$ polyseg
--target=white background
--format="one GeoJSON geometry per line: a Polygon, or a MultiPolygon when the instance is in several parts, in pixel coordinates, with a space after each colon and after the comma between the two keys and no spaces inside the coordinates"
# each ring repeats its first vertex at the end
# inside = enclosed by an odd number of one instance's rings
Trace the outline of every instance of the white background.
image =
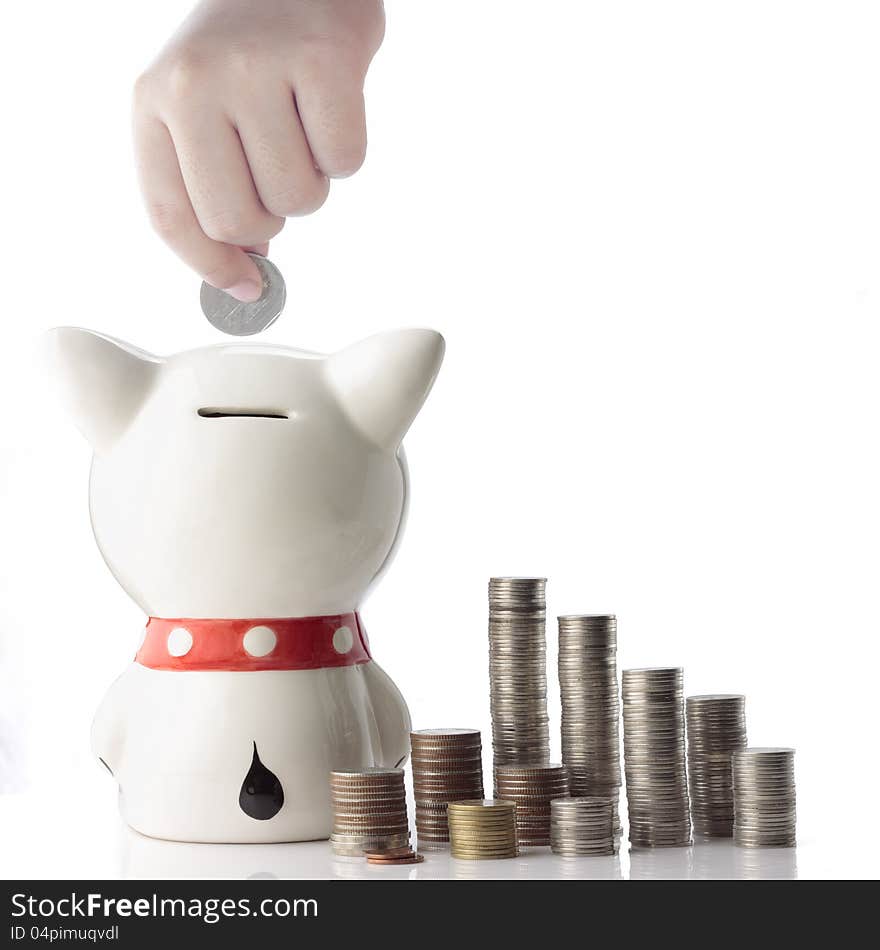
{"type": "MultiPolygon", "coordinates": [[[[310,219],[291,221],[270,252],[288,279],[289,307],[265,340],[326,351],[393,325],[429,324],[447,335],[448,358],[432,396],[406,440],[412,479],[411,519],[398,561],[363,610],[375,654],[409,699],[415,726],[481,725],[489,745],[485,585],[489,574],[546,574],[550,613],[615,611],[620,623],[620,666],[684,664],[687,692],[744,691],[751,742],[796,746],[800,845],[795,858],[766,857],[764,872],[814,877],[874,876],[877,830],[868,810],[879,780],[876,756],[880,523],[877,411],[880,292],[880,15],[872,2],[406,2],[391,0],[387,35],[368,82],[369,155],[360,174],[334,186],[327,205],[310,219]]],[[[40,331],[65,322],[102,330],[160,353],[222,341],[199,314],[198,281],[150,233],[136,190],[128,132],[130,84],[183,14],[179,0],[132,4],[101,2],[16,4],[4,13],[2,227],[5,316],[2,329],[0,487],[0,870],[3,875],[333,874],[324,845],[218,851],[131,840],[117,823],[114,784],[90,758],[87,730],[100,696],[133,655],[143,619],[106,570],[91,537],[87,509],[88,448],[49,399],[30,352],[40,331]]],[[[701,856],[657,857],[653,872],[701,876],[701,856]]],[[[559,752],[553,621],[547,627],[555,754],[559,752]]],[[[559,867],[543,859],[503,873],[554,875],[559,867]]],[[[729,848],[709,873],[740,873],[729,848]]],[[[428,862],[412,874],[441,874],[446,865],[428,862]]]]}

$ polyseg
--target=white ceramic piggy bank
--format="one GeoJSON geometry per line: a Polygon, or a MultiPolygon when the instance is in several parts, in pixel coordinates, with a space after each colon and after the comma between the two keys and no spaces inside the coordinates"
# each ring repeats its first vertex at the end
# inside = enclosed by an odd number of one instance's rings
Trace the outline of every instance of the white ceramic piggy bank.
{"type": "Polygon", "coordinates": [[[443,356],[443,339],[432,330],[410,329],[379,334],[328,357],[267,345],[221,345],[159,358],[90,331],[65,327],[50,332],[46,349],[64,400],[94,450],[90,487],[91,516],[98,545],[114,575],[150,618],[135,660],[110,689],[95,719],[93,749],[119,783],[123,817],[136,831],[159,838],[217,842],[278,842],[328,837],[332,825],[327,776],[330,769],[395,765],[407,758],[410,721],[403,697],[372,657],[356,607],[393,555],[407,503],[407,474],[400,443],[433,384],[443,356]]]}

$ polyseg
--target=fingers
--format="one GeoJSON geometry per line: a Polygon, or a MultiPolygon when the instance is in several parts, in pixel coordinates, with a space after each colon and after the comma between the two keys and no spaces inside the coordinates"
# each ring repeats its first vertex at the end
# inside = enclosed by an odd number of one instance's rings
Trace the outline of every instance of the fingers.
{"type": "Polygon", "coordinates": [[[236,115],[236,125],[260,201],[270,214],[281,217],[305,215],[317,210],[325,201],[329,190],[329,181],[316,167],[298,115],[292,91],[289,86],[280,84],[270,92],[265,90],[258,101],[253,101],[236,115]]]}
{"type": "MultiPolygon", "coordinates": [[[[257,300],[262,292],[262,278],[255,264],[241,248],[211,239],[203,230],[190,199],[172,139],[167,127],[157,118],[139,118],[135,125],[135,144],[141,185],[153,227],[174,252],[213,286],[226,290],[241,301],[257,300]]],[[[254,242],[243,243],[262,243],[258,237],[254,242]]]]}
{"type": "Polygon", "coordinates": [[[238,133],[229,120],[219,112],[201,110],[169,121],[168,126],[177,155],[180,169],[193,209],[205,235],[214,241],[243,246],[265,242],[275,236],[284,225],[283,218],[270,213],[260,201],[238,133]]]}
{"type": "Polygon", "coordinates": [[[347,67],[339,61],[322,61],[301,68],[294,80],[296,103],[301,121],[317,166],[328,178],[343,178],[353,174],[362,166],[365,157],[367,141],[363,85],[364,71],[355,65],[347,67]]]}
{"type": "Polygon", "coordinates": [[[352,175],[364,161],[367,144],[362,80],[381,39],[381,3],[297,6],[293,20],[261,15],[262,6],[244,13],[240,4],[229,1],[231,39],[195,20],[138,81],[135,92],[135,134],[142,183],[152,222],[167,243],[208,281],[243,299],[256,299],[261,283],[257,269],[243,251],[250,248],[266,249],[269,240],[280,231],[287,216],[309,214],[326,201],[330,179],[352,175]]]}

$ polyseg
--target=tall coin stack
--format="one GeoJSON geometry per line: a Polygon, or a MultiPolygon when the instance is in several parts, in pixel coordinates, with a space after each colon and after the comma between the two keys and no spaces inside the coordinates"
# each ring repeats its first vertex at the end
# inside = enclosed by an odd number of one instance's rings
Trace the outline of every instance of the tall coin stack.
{"type": "Polygon", "coordinates": [[[490,703],[492,719],[494,764],[549,763],[549,722],[546,699],[545,578],[491,578],[489,584],[490,703]]]}
{"type": "Polygon", "coordinates": [[[565,856],[586,856],[615,855],[618,850],[615,828],[615,819],[617,815],[616,797],[572,797],[552,800],[551,807],[550,845],[553,853],[565,856]]]}
{"type": "Polygon", "coordinates": [[[735,816],[733,832],[735,844],[747,847],[794,847],[796,843],[796,801],[794,771],[794,748],[762,748],[754,747],[735,752],[732,759],[735,816]]]}
{"type": "Polygon", "coordinates": [[[516,806],[513,802],[498,800],[473,800],[453,802],[448,805],[448,820],[450,840],[450,852],[453,857],[463,859],[497,859],[515,857],[518,853],[516,822],[515,818],[516,806]]]}
{"type": "Polygon", "coordinates": [[[686,704],[688,774],[694,831],[702,835],[716,837],[731,837],[733,833],[734,811],[731,757],[733,753],[746,747],[745,696],[717,694],[687,697],[686,704]]]}
{"type": "MultiPolygon", "coordinates": [[[[558,666],[562,712],[561,726],[563,763],[568,767],[571,793],[575,797],[594,796],[618,799],[621,782],[619,736],[620,703],[617,676],[617,623],[614,615],[570,615],[558,617],[559,641],[558,666]]],[[[615,824],[619,830],[619,817],[615,824]]]]}
{"type": "Polygon", "coordinates": [[[498,798],[516,803],[516,821],[518,842],[522,846],[545,846],[550,845],[551,801],[569,796],[568,770],[563,765],[506,765],[495,767],[495,785],[498,798]]]}
{"type": "Polygon", "coordinates": [[[470,729],[425,729],[410,734],[416,823],[419,845],[441,844],[449,841],[447,806],[451,801],[483,799],[482,752],[480,731],[470,729]]]}
{"type": "Polygon", "coordinates": [[[340,770],[330,772],[330,788],[334,817],[333,828],[330,838],[332,851],[340,855],[362,855],[365,850],[385,850],[409,847],[410,841],[403,770],[394,768],[369,768],[361,770],[340,770]]]}
{"type": "Polygon", "coordinates": [[[683,668],[624,669],[622,678],[625,772],[629,819],[629,838],[634,848],[687,846],[692,842],[686,766],[683,668]]]}

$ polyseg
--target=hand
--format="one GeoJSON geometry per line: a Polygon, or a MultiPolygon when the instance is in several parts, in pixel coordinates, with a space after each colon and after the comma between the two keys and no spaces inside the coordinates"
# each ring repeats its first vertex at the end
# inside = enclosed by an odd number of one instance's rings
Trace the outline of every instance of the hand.
{"type": "Polygon", "coordinates": [[[266,254],[269,240],[281,230],[286,216],[310,214],[327,198],[330,178],[346,177],[356,171],[365,159],[366,139],[363,86],[366,71],[385,34],[382,0],[202,0],[136,84],[134,110],[135,147],[141,185],[153,226],[170,247],[206,280],[243,301],[258,299],[262,278],[244,249],[266,254]]]}

